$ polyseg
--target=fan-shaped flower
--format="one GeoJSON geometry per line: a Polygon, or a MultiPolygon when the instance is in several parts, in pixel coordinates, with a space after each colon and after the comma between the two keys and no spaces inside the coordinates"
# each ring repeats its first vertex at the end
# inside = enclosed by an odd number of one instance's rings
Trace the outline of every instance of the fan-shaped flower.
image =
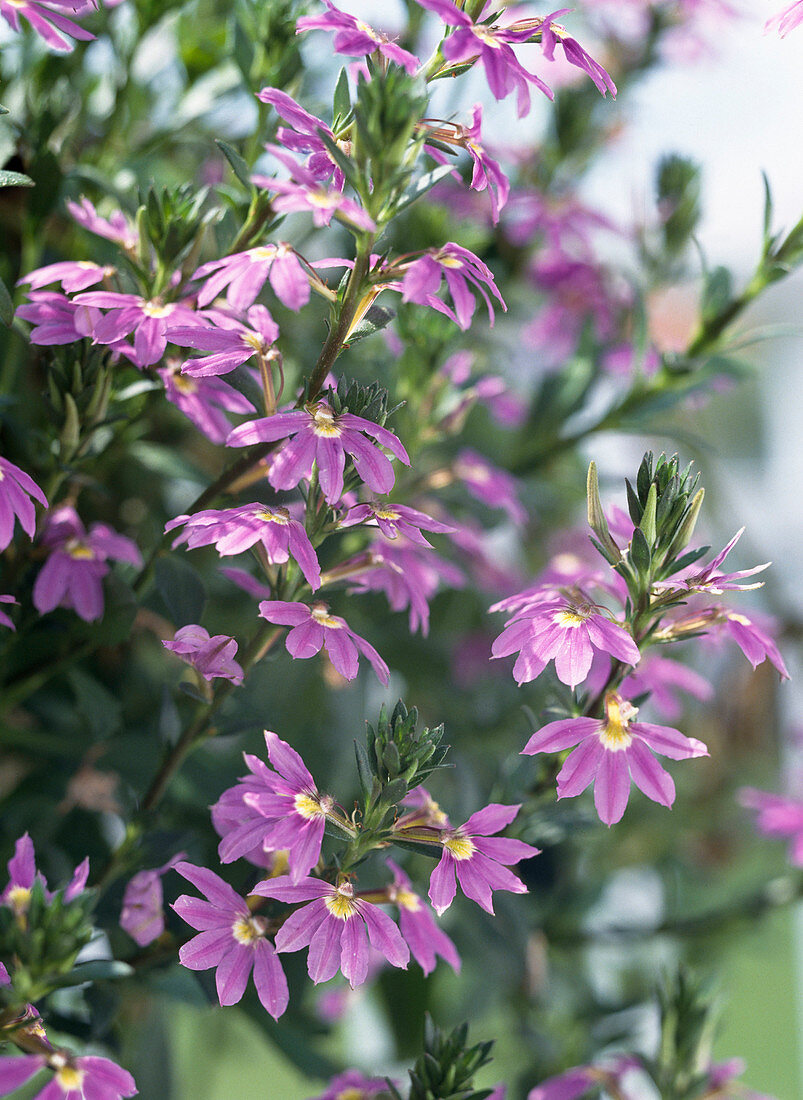
{"type": "Polygon", "coordinates": [[[35,507],[30,497],[37,501],[44,507],[48,508],[48,502],[43,492],[28,474],[5,458],[0,457],[0,551],[5,549],[11,541],[14,532],[15,516],[28,537],[33,539],[36,523],[35,507]]]}

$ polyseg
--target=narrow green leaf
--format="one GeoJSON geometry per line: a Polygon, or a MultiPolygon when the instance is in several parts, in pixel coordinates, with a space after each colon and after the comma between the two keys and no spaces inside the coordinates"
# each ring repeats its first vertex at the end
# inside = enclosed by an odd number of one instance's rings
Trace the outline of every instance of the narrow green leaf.
{"type": "Polygon", "coordinates": [[[34,181],[28,176],[24,174],[4,169],[0,169],[0,188],[10,187],[14,186],[31,187],[35,186],[34,181]]]}
{"type": "Polygon", "coordinates": [[[335,88],[333,104],[333,117],[335,126],[346,118],[351,110],[351,104],[347,71],[345,67],[342,68],[335,88]]]}
{"type": "Polygon", "coordinates": [[[2,279],[0,279],[0,319],[8,328],[12,325],[14,313],[13,303],[9,292],[2,279]]]}
{"type": "Polygon", "coordinates": [[[251,172],[244,158],[228,143],[220,139],[215,139],[216,144],[224,155],[229,163],[237,179],[249,190],[253,188],[250,177],[251,172]]]}
{"type": "Polygon", "coordinates": [[[454,170],[452,165],[441,165],[420,177],[407,188],[394,206],[394,215],[399,213],[425,194],[434,186],[454,170]]]}

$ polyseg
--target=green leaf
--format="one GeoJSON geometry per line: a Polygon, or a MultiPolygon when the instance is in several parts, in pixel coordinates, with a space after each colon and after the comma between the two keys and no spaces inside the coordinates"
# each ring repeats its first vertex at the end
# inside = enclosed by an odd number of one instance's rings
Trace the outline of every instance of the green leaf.
{"type": "Polygon", "coordinates": [[[333,104],[333,117],[336,128],[338,122],[342,122],[347,117],[351,110],[351,104],[348,77],[346,67],[341,69],[335,89],[333,104]]]}
{"type": "Polygon", "coordinates": [[[352,329],[345,346],[349,347],[356,342],[385,328],[395,317],[395,312],[383,306],[371,305],[362,320],[352,329]]]}
{"type": "Polygon", "coordinates": [[[68,678],[75,697],[77,709],[95,740],[103,740],[109,737],[119,729],[122,719],[122,706],[120,700],[95,679],[80,669],[75,668],[69,672],[68,678]]]}
{"type": "Polygon", "coordinates": [[[224,155],[229,163],[237,179],[249,190],[254,189],[250,179],[251,171],[243,157],[228,143],[220,139],[215,139],[216,144],[224,155]]]}
{"type": "Polygon", "coordinates": [[[716,266],[706,278],[702,296],[701,309],[703,320],[709,322],[715,319],[725,308],[732,299],[732,278],[730,272],[722,266],[716,266]]]}
{"type": "Polygon", "coordinates": [[[202,617],[206,601],[206,589],[197,571],[182,558],[164,557],[156,561],[155,572],[156,587],[174,622],[179,627],[199,623],[202,617]]]}
{"type": "Polygon", "coordinates": [[[374,778],[366,749],[359,741],[355,740],[354,745],[359,780],[366,801],[370,798],[373,786],[374,778]]]}
{"type": "Polygon", "coordinates": [[[632,537],[630,555],[631,560],[640,573],[646,575],[650,569],[651,557],[650,548],[644,535],[640,528],[636,528],[632,537]]]}
{"type": "Polygon", "coordinates": [[[126,963],[116,960],[95,960],[75,966],[68,974],[58,979],[58,986],[74,986],[88,981],[109,980],[117,980],[129,977],[134,973],[133,968],[126,963]]]}
{"type": "Polygon", "coordinates": [[[324,144],[330,156],[341,170],[348,183],[359,193],[359,176],[354,162],[347,156],[326,131],[317,126],[316,134],[324,144]]]}
{"type": "Polygon", "coordinates": [[[434,186],[454,170],[453,165],[441,165],[420,177],[407,188],[394,206],[394,215],[399,213],[425,194],[434,186]]]}
{"type": "Polygon", "coordinates": [[[34,181],[28,176],[24,174],[4,169],[0,169],[0,188],[16,186],[29,187],[35,186],[34,181]]]}
{"type": "Polygon", "coordinates": [[[0,279],[0,319],[8,328],[12,325],[14,313],[13,302],[6,286],[2,279],[0,279]]]}

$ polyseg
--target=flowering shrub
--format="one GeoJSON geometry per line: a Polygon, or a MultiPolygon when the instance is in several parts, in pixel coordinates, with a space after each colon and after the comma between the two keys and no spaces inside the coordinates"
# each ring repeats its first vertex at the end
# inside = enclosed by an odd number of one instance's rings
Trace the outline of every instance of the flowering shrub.
{"type": "MultiPolygon", "coordinates": [[[[144,1016],[161,1032],[159,996],[247,1011],[281,1058],[308,1075],[307,1097],[442,1100],[759,1096],[740,1084],[741,1063],[714,1060],[715,1004],[693,936],[801,896],[801,880],[760,884],[756,898],[738,898],[727,861],[715,868],[724,908],[689,917],[694,881],[715,874],[706,859],[750,762],[715,721],[734,675],[763,697],[789,676],[774,625],[747,601],[766,565],[737,568],[742,530],[712,555],[701,467],[649,449],[621,487],[592,461],[598,433],[678,434],[706,395],[745,374],[737,328],[748,305],[803,263],[803,224],[777,228],[768,187],[762,250],[743,290],[721,266],[701,270],[695,331],[669,353],[650,319],[649,300],[694,273],[701,170],[677,154],[657,165],[655,209],[632,233],[586,203],[580,179],[622,118],[618,104],[681,34],[700,36],[701,8],[736,19],[728,4],[633,0],[628,32],[600,0],[550,12],[485,0],[404,0],[404,22],[374,27],[329,0],[197,0],[165,13],[151,0],[0,0],[10,46],[0,65],[7,89],[0,174],[0,315],[5,327],[0,412],[0,621],[3,628],[0,781],[9,880],[0,897],[0,1096],[43,1078],[46,1100],[179,1096],[166,1055],[152,1058],[132,1036],[144,1016]],[[622,966],[611,995],[580,954],[619,863],[655,861],[667,919],[633,934],[675,933],[671,974],[622,966]],[[385,1009],[388,1054],[381,1064],[347,1065],[344,1023],[360,988],[385,1009]],[[490,111],[529,115],[538,96],[549,120],[535,148],[507,149],[490,111]],[[759,679],[710,654],[723,639],[778,676],[759,679]],[[661,1024],[657,1043],[616,1014],[635,1005],[661,1024]],[[489,1070],[494,1035],[469,1040],[466,1013],[474,1031],[509,1030],[505,1060],[489,1070]],[[606,260],[605,235],[632,251],[630,266],[606,260]]],[[[751,786],[739,795],[765,835],[792,839],[791,864],[802,865],[803,804],[751,786]]],[[[803,19],[800,2],[769,18],[767,32],[789,34],[803,19]]]]}

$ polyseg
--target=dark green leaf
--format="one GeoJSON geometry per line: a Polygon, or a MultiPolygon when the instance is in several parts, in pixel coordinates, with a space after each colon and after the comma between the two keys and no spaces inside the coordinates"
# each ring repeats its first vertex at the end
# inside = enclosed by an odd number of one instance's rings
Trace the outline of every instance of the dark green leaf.
{"type": "Polygon", "coordinates": [[[163,557],[157,561],[155,569],[156,586],[176,626],[180,627],[200,622],[206,602],[206,591],[202,580],[196,570],[183,559],[174,557],[163,557]]]}
{"type": "Polygon", "coordinates": [[[250,179],[251,171],[243,157],[228,143],[220,139],[215,139],[215,142],[228,161],[236,177],[244,186],[250,190],[253,186],[250,179]]]}
{"type": "Polygon", "coordinates": [[[14,310],[12,300],[8,290],[1,278],[0,281],[0,319],[6,326],[10,327],[13,321],[14,310]]]}
{"type": "Polygon", "coordinates": [[[351,104],[347,71],[345,67],[341,69],[334,93],[333,108],[333,117],[336,124],[346,118],[351,110],[351,104]]]}

